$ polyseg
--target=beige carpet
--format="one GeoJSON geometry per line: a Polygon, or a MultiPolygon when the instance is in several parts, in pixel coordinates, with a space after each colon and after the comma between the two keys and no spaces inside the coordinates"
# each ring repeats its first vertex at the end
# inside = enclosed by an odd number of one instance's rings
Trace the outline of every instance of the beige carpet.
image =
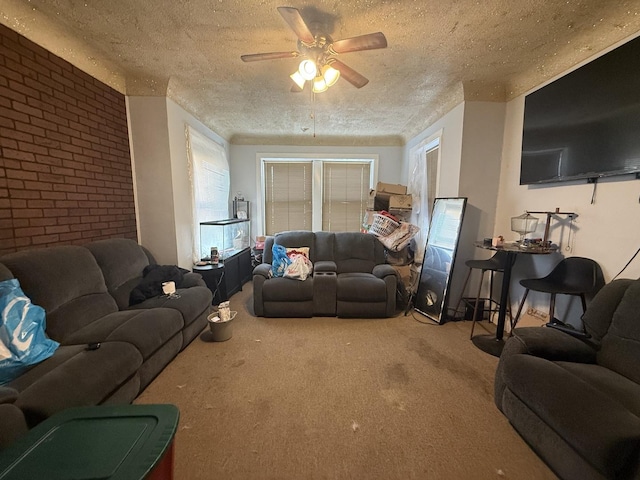
{"type": "MultiPolygon", "coordinates": [[[[232,310],[239,311],[232,325],[233,337],[225,342],[211,342],[208,330],[195,340],[154,381],[138,399],[136,403],[172,403],[178,406],[182,415],[176,439],[175,479],[551,479],[555,477],[522,440],[493,404],[493,377],[498,359],[476,349],[469,339],[470,322],[447,323],[441,326],[420,323],[410,315],[387,319],[267,319],[252,316],[251,283],[231,299],[232,310]]],[[[426,320],[416,312],[416,319],[426,320]]]]}

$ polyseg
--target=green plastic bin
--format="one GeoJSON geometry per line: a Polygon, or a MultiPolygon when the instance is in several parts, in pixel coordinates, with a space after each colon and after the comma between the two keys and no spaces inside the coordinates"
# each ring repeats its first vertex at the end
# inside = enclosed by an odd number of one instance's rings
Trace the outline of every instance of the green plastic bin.
{"type": "Polygon", "coordinates": [[[51,417],[35,427],[8,448],[0,452],[0,480],[14,479],[81,480],[111,479],[116,480],[171,479],[173,474],[173,440],[179,420],[179,410],[175,405],[129,405],[82,407],[65,410],[51,417]]]}

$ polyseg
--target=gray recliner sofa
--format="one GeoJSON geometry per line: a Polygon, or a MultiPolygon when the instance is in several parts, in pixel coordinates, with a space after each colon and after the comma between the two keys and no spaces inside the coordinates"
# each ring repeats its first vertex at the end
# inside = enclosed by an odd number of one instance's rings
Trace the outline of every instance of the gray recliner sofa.
{"type": "Polygon", "coordinates": [[[61,344],[53,356],[30,368],[17,378],[0,388],[0,446],[7,446],[26,428],[30,428],[51,415],[68,407],[130,403],[206,325],[213,295],[197,273],[185,273],[177,291],[179,298],[156,296],[130,307],[129,294],[142,281],[144,268],[155,263],[152,255],[134,241],[125,239],[108,239],[81,246],[61,246],[28,250],[10,254],[0,257],[0,281],[16,277],[23,291],[33,303],[46,309],[46,335],[61,344]]]}
{"type": "Polygon", "coordinates": [[[396,315],[396,293],[398,281],[396,270],[390,265],[386,264],[384,247],[375,236],[367,233],[353,232],[326,232],[290,231],[267,237],[265,242],[263,262],[253,270],[253,284],[254,312],[257,316],[275,317],[301,317],[326,316],[383,318],[396,315]],[[309,247],[309,256],[313,266],[313,274],[303,281],[279,277],[271,277],[272,248],[274,243],[290,248],[309,247]]]}
{"type": "Polygon", "coordinates": [[[595,296],[583,316],[583,323],[590,338],[582,339],[552,328],[529,327],[517,328],[507,341],[499,361],[495,381],[495,402],[521,436],[561,479],[640,479],[640,280],[619,279],[607,284],[595,296]]]}

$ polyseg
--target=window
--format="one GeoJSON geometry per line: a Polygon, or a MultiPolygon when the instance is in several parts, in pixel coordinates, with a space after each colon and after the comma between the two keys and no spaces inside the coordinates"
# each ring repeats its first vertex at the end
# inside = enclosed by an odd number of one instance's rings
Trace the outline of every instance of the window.
{"type": "Polygon", "coordinates": [[[374,183],[376,158],[262,158],[263,205],[265,234],[269,235],[288,230],[359,231],[371,189],[374,183]]]}
{"type": "Polygon", "coordinates": [[[200,223],[202,222],[225,219],[229,217],[229,194],[230,186],[229,167],[225,150],[222,146],[187,125],[187,144],[189,163],[189,170],[192,188],[193,226],[193,256],[194,262],[210,254],[200,250],[200,223]]]}
{"type": "Polygon", "coordinates": [[[348,231],[360,231],[364,212],[366,208],[371,187],[370,180],[370,163],[342,162],[323,162],[323,196],[322,219],[322,230],[335,232],[348,231]]]}
{"type": "Polygon", "coordinates": [[[312,226],[312,162],[268,162],[265,169],[265,221],[266,231],[269,235],[277,232],[291,230],[310,230],[312,226]]]}

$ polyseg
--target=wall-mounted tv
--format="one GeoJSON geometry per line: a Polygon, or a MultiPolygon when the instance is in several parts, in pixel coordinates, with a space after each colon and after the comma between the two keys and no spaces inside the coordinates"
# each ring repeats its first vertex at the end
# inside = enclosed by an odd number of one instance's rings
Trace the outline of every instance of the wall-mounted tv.
{"type": "Polygon", "coordinates": [[[525,105],[520,181],[521,185],[588,179],[627,174],[640,174],[640,36],[526,96],[525,105]]]}

